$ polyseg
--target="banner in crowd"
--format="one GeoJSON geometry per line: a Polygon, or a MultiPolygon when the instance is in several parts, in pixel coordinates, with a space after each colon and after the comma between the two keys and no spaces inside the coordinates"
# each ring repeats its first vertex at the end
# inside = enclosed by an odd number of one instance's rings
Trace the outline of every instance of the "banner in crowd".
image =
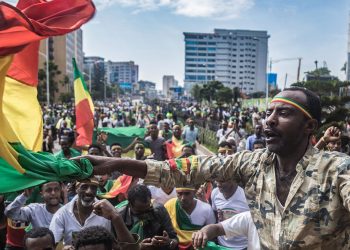
{"type": "MultiPolygon", "coordinates": [[[[267,107],[266,106],[266,98],[254,98],[250,99],[243,99],[242,102],[242,108],[249,108],[256,107],[260,110],[258,111],[265,111],[267,107]]],[[[268,103],[270,103],[272,99],[273,98],[268,98],[268,103]]]]}
{"type": "Polygon", "coordinates": [[[98,128],[98,129],[94,131],[94,135],[93,138],[94,142],[92,143],[96,143],[97,139],[97,135],[102,132],[107,134],[108,135],[106,143],[107,145],[111,145],[114,143],[118,143],[124,148],[128,147],[133,141],[136,137],[140,138],[144,138],[146,132],[146,128],[141,128],[134,126],[130,127],[126,127],[110,128],[98,128]]]}

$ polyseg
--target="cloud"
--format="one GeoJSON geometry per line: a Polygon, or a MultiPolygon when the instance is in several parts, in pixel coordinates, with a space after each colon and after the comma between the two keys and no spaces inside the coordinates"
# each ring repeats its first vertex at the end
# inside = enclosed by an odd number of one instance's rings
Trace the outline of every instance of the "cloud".
{"type": "Polygon", "coordinates": [[[113,5],[120,5],[121,7],[125,7],[134,8],[133,13],[138,13],[144,11],[153,11],[157,10],[161,8],[166,8],[175,14],[190,17],[204,17],[226,19],[236,18],[239,17],[240,13],[253,7],[254,3],[254,0],[95,0],[96,5],[99,10],[109,7],[113,5]]]}

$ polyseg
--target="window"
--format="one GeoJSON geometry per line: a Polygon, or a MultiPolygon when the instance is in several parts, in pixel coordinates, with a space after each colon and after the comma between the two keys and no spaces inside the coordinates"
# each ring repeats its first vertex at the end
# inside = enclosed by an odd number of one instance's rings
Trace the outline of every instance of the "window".
{"type": "Polygon", "coordinates": [[[186,56],[196,56],[198,54],[196,53],[190,53],[186,52],[186,56]]]}
{"type": "Polygon", "coordinates": [[[196,80],[196,76],[194,75],[186,75],[185,79],[188,80],[196,80]]]}
{"type": "Polygon", "coordinates": [[[215,53],[208,53],[208,56],[215,56],[215,53]]]}
{"type": "Polygon", "coordinates": [[[186,50],[196,50],[196,47],[186,47],[186,50]]]}
{"type": "Polygon", "coordinates": [[[216,51],[216,48],[212,47],[207,48],[208,51],[216,51]]]}
{"type": "Polygon", "coordinates": [[[196,48],[200,51],[206,51],[206,48],[204,47],[203,47],[196,48]]]}
{"type": "Polygon", "coordinates": [[[195,41],[186,41],[186,45],[195,45],[198,43],[195,41]]]}

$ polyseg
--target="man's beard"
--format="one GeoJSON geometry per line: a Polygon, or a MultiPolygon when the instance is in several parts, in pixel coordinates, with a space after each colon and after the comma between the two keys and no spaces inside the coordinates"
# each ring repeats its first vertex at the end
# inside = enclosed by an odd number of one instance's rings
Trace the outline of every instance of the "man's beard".
{"type": "Polygon", "coordinates": [[[89,202],[88,202],[81,200],[81,205],[84,207],[89,207],[93,205],[94,201],[95,200],[93,200],[89,202]]]}

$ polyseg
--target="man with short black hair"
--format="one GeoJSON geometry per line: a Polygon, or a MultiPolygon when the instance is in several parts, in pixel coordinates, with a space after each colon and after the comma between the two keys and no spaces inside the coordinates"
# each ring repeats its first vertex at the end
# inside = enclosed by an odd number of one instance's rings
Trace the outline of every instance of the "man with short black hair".
{"type": "Polygon", "coordinates": [[[57,243],[63,239],[64,245],[71,245],[73,240],[74,235],[79,231],[84,228],[95,225],[99,225],[104,227],[109,230],[111,230],[111,221],[103,217],[97,215],[93,213],[94,207],[94,203],[98,201],[96,198],[97,189],[99,184],[95,176],[88,179],[82,180],[76,183],[76,190],[77,196],[73,198],[70,202],[65,205],[58,210],[53,217],[51,222],[50,227],[55,237],[55,242],[57,243]]]}
{"type": "Polygon", "coordinates": [[[108,250],[112,249],[113,245],[114,239],[110,232],[103,227],[99,226],[93,226],[84,229],[77,233],[74,245],[75,250],[84,250],[88,249],[101,250],[108,250]]]}
{"type": "Polygon", "coordinates": [[[150,136],[147,136],[145,139],[145,146],[150,149],[154,159],[160,161],[164,160],[165,158],[165,150],[164,146],[165,140],[163,137],[159,136],[159,130],[156,123],[155,122],[151,122],[149,126],[150,136]]]}
{"type": "Polygon", "coordinates": [[[255,125],[255,133],[247,138],[246,145],[246,150],[247,150],[253,151],[254,147],[253,149],[254,142],[257,140],[260,140],[265,141],[265,139],[262,134],[263,128],[264,127],[260,124],[256,124],[258,125],[255,125]]]}
{"type": "Polygon", "coordinates": [[[265,144],[264,140],[258,139],[254,141],[253,145],[253,149],[252,151],[258,150],[259,149],[263,149],[265,148],[265,144]]]}
{"type": "Polygon", "coordinates": [[[69,159],[73,157],[80,156],[81,154],[79,151],[73,148],[71,148],[72,143],[70,141],[69,137],[65,135],[63,135],[62,137],[61,135],[60,141],[61,151],[58,152],[54,155],[58,158],[63,158],[69,159]]]}
{"type": "Polygon", "coordinates": [[[44,227],[39,227],[33,229],[25,234],[24,239],[25,250],[54,250],[55,248],[55,242],[53,233],[48,228],[44,227]]]}
{"type": "Polygon", "coordinates": [[[267,149],[253,152],[245,151],[234,154],[223,159],[215,156],[199,156],[190,164],[185,160],[177,166],[171,167],[168,162],[140,161],[119,161],[115,159],[87,157],[99,171],[108,171],[118,170],[127,174],[146,179],[143,181],[149,185],[170,185],[174,183],[201,183],[209,179],[232,179],[242,184],[245,189],[245,193],[254,222],[257,228],[262,249],[350,249],[350,219],[350,157],[339,152],[319,151],[310,144],[310,138],[321,122],[321,106],[319,97],[314,93],[306,89],[293,87],[282,91],[273,98],[267,109],[264,132],[266,136],[267,149]]]}
{"type": "Polygon", "coordinates": [[[185,187],[176,187],[177,197],[170,200],[164,205],[170,215],[173,226],[174,227],[179,238],[179,242],[181,249],[191,249],[191,241],[192,233],[200,229],[205,225],[212,224],[216,222],[215,218],[214,213],[210,205],[195,198],[196,189],[190,185],[185,187]]]}
{"type": "Polygon", "coordinates": [[[24,206],[28,198],[31,196],[33,189],[27,189],[21,194],[12,202],[7,206],[5,210],[5,214],[7,217],[12,219],[31,223],[33,228],[42,227],[49,227],[51,221],[54,215],[61,206],[60,202],[62,189],[60,182],[48,182],[41,185],[41,194],[45,203],[32,203],[26,206],[24,206]]]}
{"type": "Polygon", "coordinates": [[[134,185],[128,192],[128,203],[126,203],[122,206],[119,206],[118,211],[130,231],[139,235],[141,241],[140,245],[141,249],[175,249],[178,244],[177,236],[172,225],[171,220],[167,211],[162,204],[152,203],[151,200],[151,191],[144,185],[134,185]]]}

